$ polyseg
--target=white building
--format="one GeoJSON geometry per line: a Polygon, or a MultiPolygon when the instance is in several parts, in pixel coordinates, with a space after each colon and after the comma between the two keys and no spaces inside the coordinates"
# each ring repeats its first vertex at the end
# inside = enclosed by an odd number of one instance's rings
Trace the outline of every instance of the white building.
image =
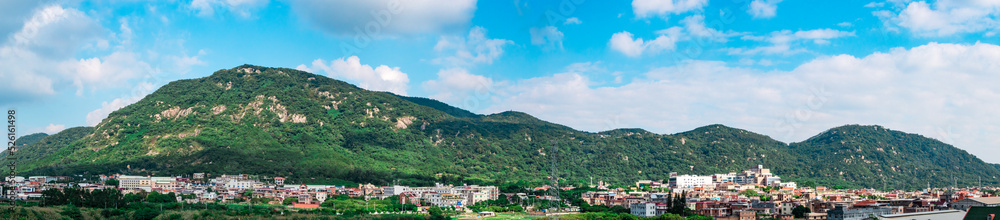
{"type": "Polygon", "coordinates": [[[408,191],[410,191],[409,187],[403,186],[393,185],[395,186],[384,186],[383,189],[383,194],[388,195],[399,195],[403,192],[408,191]]]}
{"type": "Polygon", "coordinates": [[[254,184],[255,185],[256,181],[242,180],[234,180],[232,181],[228,181],[224,186],[228,189],[235,189],[240,190],[253,189],[254,184]]]}
{"type": "Polygon", "coordinates": [[[797,184],[794,182],[784,182],[779,184],[779,187],[783,187],[781,188],[788,187],[794,189],[798,188],[797,187],[797,184]]]}
{"type": "Polygon", "coordinates": [[[315,196],[317,201],[319,201],[321,203],[325,202],[325,201],[327,198],[327,193],[325,192],[316,192],[315,196]]]}
{"type": "Polygon", "coordinates": [[[654,203],[634,203],[630,205],[630,210],[631,214],[636,216],[643,217],[655,217],[656,215],[656,204],[654,203]]]}
{"type": "Polygon", "coordinates": [[[13,182],[20,183],[25,181],[25,177],[19,176],[16,176],[12,177],[6,177],[6,182],[13,182]]]}
{"type": "Polygon", "coordinates": [[[692,188],[707,185],[712,185],[712,176],[706,176],[684,175],[678,176],[674,173],[672,173],[670,179],[670,183],[671,187],[676,188],[692,188]]]}
{"type": "Polygon", "coordinates": [[[148,192],[151,191],[152,186],[152,182],[150,177],[135,176],[123,176],[118,176],[119,184],[118,188],[125,189],[140,189],[148,192]]]}
{"type": "Polygon", "coordinates": [[[730,173],[728,174],[716,174],[712,176],[715,183],[730,182],[736,182],[735,180],[737,175],[734,173],[730,173]]]}

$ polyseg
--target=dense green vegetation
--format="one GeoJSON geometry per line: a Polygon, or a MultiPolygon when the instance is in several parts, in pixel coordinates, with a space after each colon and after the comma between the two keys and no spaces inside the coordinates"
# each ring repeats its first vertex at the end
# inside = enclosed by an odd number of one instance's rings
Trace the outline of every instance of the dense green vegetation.
{"type": "MultiPolygon", "coordinates": [[[[237,204],[217,203],[200,203],[190,204],[177,202],[174,193],[164,194],[155,193],[123,194],[114,188],[89,191],[79,188],[70,187],[63,190],[49,189],[42,192],[43,196],[41,202],[19,202],[13,213],[6,211],[6,207],[1,207],[0,218],[5,219],[429,219],[442,218],[452,213],[442,212],[430,215],[416,213],[404,214],[392,209],[393,205],[402,208],[406,207],[390,200],[370,200],[371,208],[357,207],[348,207],[335,209],[325,208],[309,210],[297,210],[278,205],[261,205],[250,203],[237,204]],[[367,215],[374,212],[385,212],[394,210],[397,214],[367,215]],[[390,204],[389,206],[378,208],[373,204],[390,204]]],[[[337,201],[347,200],[343,198],[336,198],[337,201]]],[[[410,209],[417,208],[411,205],[410,209]]]]}
{"type": "Polygon", "coordinates": [[[807,166],[808,174],[818,180],[838,181],[847,186],[866,186],[891,189],[908,189],[925,187],[929,183],[933,186],[950,186],[956,181],[960,187],[974,185],[980,176],[986,182],[997,183],[998,171],[991,166],[965,151],[936,140],[918,135],[889,130],[880,126],[869,126],[849,125],[831,129],[800,143],[791,143],[791,148],[798,153],[807,166]]]}
{"type": "MultiPolygon", "coordinates": [[[[662,180],[671,172],[683,174],[706,174],[736,172],[761,164],[787,180],[831,186],[905,188],[925,187],[927,182],[913,181],[918,174],[936,177],[923,180],[938,180],[955,175],[960,185],[972,183],[970,177],[982,175],[984,183],[1000,183],[1000,172],[966,152],[934,140],[911,134],[862,126],[844,126],[792,146],[752,132],[720,125],[710,125],[674,135],[655,134],[641,129],[619,129],[597,133],[585,132],[541,120],[522,112],[505,112],[489,115],[478,115],[431,99],[399,96],[390,93],[367,91],[341,81],[292,69],[245,66],[222,70],[208,77],[171,82],[137,102],[114,112],[84,136],[46,146],[41,156],[19,161],[29,174],[60,175],[121,173],[159,175],[188,175],[196,172],[219,173],[241,173],[289,177],[289,183],[342,184],[365,183],[386,184],[394,180],[405,185],[430,185],[435,182],[506,185],[504,191],[517,191],[526,186],[538,186],[547,182],[554,148],[562,183],[579,185],[590,180],[624,184],[643,179],[662,180]]],[[[83,130],[68,129],[48,138],[83,130]]],[[[932,186],[944,186],[952,181],[932,182],[932,186]]]]}
{"type": "Polygon", "coordinates": [[[32,134],[26,135],[17,138],[16,143],[18,147],[22,147],[25,146],[30,145],[48,136],[48,134],[44,133],[36,133],[32,134]]]}
{"type": "MultiPolygon", "coordinates": [[[[38,133],[24,136],[17,140],[19,147],[15,154],[19,168],[26,168],[29,170],[41,165],[40,160],[50,155],[91,133],[94,129],[91,127],[74,127],[62,131],[56,134],[51,135],[47,135],[43,133],[38,133]]],[[[0,157],[0,164],[7,164],[7,157],[0,157]]],[[[2,154],[6,156],[8,152],[4,150],[2,154]]]]}
{"type": "Polygon", "coordinates": [[[1000,170],[1000,164],[991,164],[992,166],[998,170],[1000,170]]]}

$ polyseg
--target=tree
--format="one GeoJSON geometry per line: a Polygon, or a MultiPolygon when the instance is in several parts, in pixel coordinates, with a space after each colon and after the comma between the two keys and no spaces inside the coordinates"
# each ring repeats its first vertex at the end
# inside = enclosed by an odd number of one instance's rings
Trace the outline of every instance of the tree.
{"type": "Polygon", "coordinates": [[[70,204],[61,211],[60,214],[71,218],[72,219],[83,219],[83,216],[79,208],[71,204],[70,204]]]}
{"type": "Polygon", "coordinates": [[[711,217],[698,215],[692,215],[687,218],[687,220],[712,220],[715,218],[711,217]]]}
{"type": "Polygon", "coordinates": [[[104,185],[112,186],[116,186],[116,188],[119,184],[119,181],[116,179],[109,179],[104,182],[104,185]]]}
{"type": "Polygon", "coordinates": [[[816,183],[812,181],[806,181],[803,185],[804,187],[808,187],[812,188],[816,186],[816,183]]]}
{"type": "Polygon", "coordinates": [[[65,195],[61,190],[52,188],[42,191],[42,205],[47,206],[54,206],[63,205],[67,204],[67,199],[65,195]]]}
{"type": "Polygon", "coordinates": [[[794,208],[793,208],[792,212],[796,219],[797,218],[805,218],[805,216],[806,214],[811,212],[810,208],[800,205],[794,208]]]}
{"type": "Polygon", "coordinates": [[[440,208],[436,206],[433,206],[427,210],[430,215],[432,220],[438,220],[449,219],[448,217],[443,214],[443,210],[440,208]]]}
{"type": "Polygon", "coordinates": [[[282,203],[284,205],[291,205],[298,202],[298,199],[295,197],[291,197],[284,199],[282,203]]]}
{"type": "Polygon", "coordinates": [[[146,207],[145,207],[135,211],[132,216],[132,220],[133,219],[152,220],[161,214],[159,210],[154,209],[146,207]]]}

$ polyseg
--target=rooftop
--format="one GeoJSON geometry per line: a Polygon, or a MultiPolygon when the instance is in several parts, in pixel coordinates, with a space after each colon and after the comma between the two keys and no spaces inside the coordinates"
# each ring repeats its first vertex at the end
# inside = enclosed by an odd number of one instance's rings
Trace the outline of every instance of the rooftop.
{"type": "Polygon", "coordinates": [[[968,198],[968,199],[979,202],[987,204],[1000,204],[1000,197],[978,197],[976,198],[968,198]]]}

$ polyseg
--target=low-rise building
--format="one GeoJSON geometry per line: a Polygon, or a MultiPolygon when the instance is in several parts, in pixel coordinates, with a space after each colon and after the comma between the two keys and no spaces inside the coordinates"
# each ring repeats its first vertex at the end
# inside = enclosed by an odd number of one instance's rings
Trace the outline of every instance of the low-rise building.
{"type": "Polygon", "coordinates": [[[657,216],[656,213],[656,204],[654,203],[634,203],[630,205],[630,213],[633,215],[641,217],[652,217],[657,216]]]}
{"type": "Polygon", "coordinates": [[[996,207],[1000,206],[1000,197],[979,197],[975,198],[968,198],[954,202],[951,205],[952,209],[961,210],[965,211],[972,207],[996,207]]]}
{"type": "Polygon", "coordinates": [[[883,215],[887,215],[892,214],[892,209],[888,208],[848,208],[844,206],[836,206],[834,209],[827,211],[827,220],[864,220],[883,215]]]}
{"type": "Polygon", "coordinates": [[[939,211],[921,212],[911,213],[893,214],[877,216],[879,220],[910,220],[914,219],[925,220],[952,220],[961,219],[966,216],[966,212],[958,210],[943,210],[939,211]]]}

